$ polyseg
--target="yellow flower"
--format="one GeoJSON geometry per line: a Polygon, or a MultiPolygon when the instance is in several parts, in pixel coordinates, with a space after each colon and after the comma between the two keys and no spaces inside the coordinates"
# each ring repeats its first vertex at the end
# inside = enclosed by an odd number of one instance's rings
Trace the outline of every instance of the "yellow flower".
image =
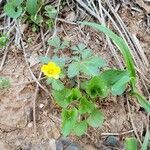
{"type": "Polygon", "coordinates": [[[61,69],[58,65],[53,62],[49,62],[47,65],[43,65],[41,68],[41,70],[44,74],[45,75],[48,77],[58,79],[59,77],[60,72],[61,74],[61,69]]]}

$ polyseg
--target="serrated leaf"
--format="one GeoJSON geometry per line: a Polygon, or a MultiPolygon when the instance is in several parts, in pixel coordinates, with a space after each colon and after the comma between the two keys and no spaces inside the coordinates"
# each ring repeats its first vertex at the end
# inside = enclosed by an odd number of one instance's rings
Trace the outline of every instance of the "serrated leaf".
{"type": "Polygon", "coordinates": [[[81,52],[82,58],[83,59],[85,59],[91,57],[93,54],[91,50],[92,49],[86,49],[81,52]]]}
{"type": "Polygon", "coordinates": [[[103,81],[100,77],[96,76],[92,78],[87,85],[87,90],[86,90],[90,97],[93,98],[97,97],[98,96],[103,97],[107,97],[108,93],[108,89],[107,85],[104,80],[103,81]]]}
{"type": "Polygon", "coordinates": [[[40,7],[39,2],[39,0],[27,0],[26,5],[26,10],[31,16],[35,16],[37,14],[40,7]]]}
{"type": "Polygon", "coordinates": [[[93,56],[89,58],[82,61],[82,63],[80,65],[80,71],[87,75],[92,76],[98,75],[99,74],[99,70],[101,67],[105,67],[106,65],[106,61],[105,60],[101,58],[96,56],[93,56]]]}
{"type": "Polygon", "coordinates": [[[57,14],[57,10],[52,6],[50,5],[49,5],[45,6],[46,13],[45,11],[46,16],[48,16],[50,18],[55,18],[57,14]]]}
{"type": "Polygon", "coordinates": [[[94,76],[99,74],[99,68],[94,66],[90,64],[89,64],[84,63],[80,65],[80,72],[85,74],[86,75],[90,76],[94,76]]]}
{"type": "Polygon", "coordinates": [[[61,42],[60,38],[57,36],[53,37],[53,38],[48,40],[48,44],[51,46],[55,47],[56,48],[60,48],[61,42]]]}
{"type": "Polygon", "coordinates": [[[66,63],[67,61],[68,63],[69,58],[67,57],[59,57],[55,55],[52,57],[52,61],[54,62],[61,67],[64,67],[66,63]]]}
{"type": "Polygon", "coordinates": [[[110,69],[108,70],[106,70],[101,73],[100,76],[103,80],[106,80],[104,81],[108,84],[106,85],[111,88],[115,83],[123,77],[130,74],[129,73],[129,72],[124,70],[120,70],[110,69]]]}
{"type": "Polygon", "coordinates": [[[54,80],[56,79],[52,80],[52,88],[55,90],[59,91],[64,89],[64,85],[63,84],[60,80],[54,80]]]}
{"type": "Polygon", "coordinates": [[[40,62],[44,64],[46,64],[50,62],[51,60],[49,56],[40,56],[39,59],[40,62]]]}
{"type": "Polygon", "coordinates": [[[85,49],[86,47],[87,46],[83,43],[79,43],[77,46],[73,46],[71,49],[71,50],[76,51],[81,51],[85,49]]]}
{"type": "Polygon", "coordinates": [[[64,40],[61,45],[60,48],[60,49],[64,49],[68,47],[69,45],[69,41],[65,40],[64,40]]]}
{"type": "Polygon", "coordinates": [[[97,56],[92,56],[94,57],[90,57],[87,61],[85,61],[86,64],[95,65],[95,66],[100,68],[103,67],[107,66],[107,65],[106,61],[102,58],[97,56]]]}
{"type": "Polygon", "coordinates": [[[145,97],[140,94],[138,93],[140,92],[134,92],[133,94],[137,99],[139,103],[141,106],[142,107],[149,113],[150,113],[150,102],[148,100],[147,101],[145,97]]]}
{"type": "Polygon", "coordinates": [[[86,132],[87,128],[87,122],[85,121],[79,121],[81,122],[77,122],[73,130],[73,131],[77,136],[81,136],[82,135],[86,132]]]}
{"type": "Polygon", "coordinates": [[[72,78],[78,75],[79,73],[80,67],[79,63],[74,62],[76,63],[71,63],[68,68],[67,74],[69,78],[72,78]]]}
{"type": "Polygon", "coordinates": [[[137,142],[136,138],[126,138],[125,143],[125,150],[137,150],[137,142]]]}
{"type": "Polygon", "coordinates": [[[120,95],[125,91],[127,84],[130,80],[130,76],[126,75],[124,76],[113,85],[111,89],[112,90],[112,94],[115,95],[120,95]]]}
{"type": "Polygon", "coordinates": [[[91,113],[94,109],[95,107],[93,103],[88,100],[84,97],[83,96],[80,100],[79,111],[80,114],[91,113]]]}
{"type": "Polygon", "coordinates": [[[62,122],[63,120],[62,127],[62,132],[64,136],[66,136],[70,134],[76,123],[78,115],[78,112],[76,108],[72,108],[74,109],[71,109],[67,110],[69,109],[64,109],[62,112],[62,122]]]}
{"type": "Polygon", "coordinates": [[[68,96],[68,94],[69,96],[71,91],[68,89],[63,89],[62,91],[58,91],[54,90],[53,89],[52,94],[54,98],[54,99],[61,107],[65,108],[69,105],[70,101],[69,103],[66,99],[68,96]]]}
{"type": "Polygon", "coordinates": [[[88,118],[87,121],[88,124],[93,127],[101,127],[104,121],[104,116],[102,112],[100,110],[94,109],[93,111],[88,118]]]}
{"type": "Polygon", "coordinates": [[[5,14],[9,16],[10,18],[17,19],[22,13],[22,7],[20,5],[19,6],[17,2],[16,4],[14,3],[8,2],[4,7],[5,14]]]}

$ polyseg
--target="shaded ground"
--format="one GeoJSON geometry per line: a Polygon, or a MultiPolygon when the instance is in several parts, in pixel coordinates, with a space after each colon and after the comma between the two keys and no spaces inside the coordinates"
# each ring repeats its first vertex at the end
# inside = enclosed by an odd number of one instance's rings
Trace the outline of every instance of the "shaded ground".
{"type": "MultiPolygon", "coordinates": [[[[8,53],[6,62],[5,63],[3,69],[0,74],[8,77],[11,81],[13,83],[11,88],[4,91],[0,91],[0,149],[5,150],[28,150],[32,149],[39,150],[46,150],[50,149],[55,150],[55,145],[61,147],[63,142],[59,139],[62,137],[60,131],[61,124],[60,115],[60,109],[50,98],[43,90],[39,90],[36,101],[36,114],[37,118],[36,122],[37,130],[37,137],[35,137],[33,130],[33,113],[32,102],[34,98],[36,84],[31,76],[21,51],[11,46],[8,53]]],[[[125,96],[119,97],[114,97],[110,96],[108,99],[98,102],[99,107],[101,107],[105,115],[105,121],[103,127],[95,129],[89,128],[87,133],[81,137],[71,136],[68,138],[81,146],[77,149],[94,150],[92,149],[109,150],[114,146],[118,149],[123,150],[123,142],[126,136],[133,135],[133,128],[129,120],[128,109],[125,96]],[[113,136],[109,139],[111,134],[108,133],[112,133],[113,136]],[[114,140],[112,144],[110,140],[114,140]]],[[[108,49],[105,45],[104,36],[90,29],[86,30],[87,35],[82,33],[78,27],[76,26],[60,22],[58,25],[58,34],[61,36],[68,36],[73,43],[77,43],[80,41],[87,42],[96,54],[97,53],[106,59],[110,66],[117,66],[115,61],[108,49]]],[[[131,33],[137,35],[141,45],[149,61],[150,58],[150,30],[147,23],[149,18],[145,15],[145,10],[138,7],[139,11],[131,10],[132,7],[124,4],[119,8],[119,13],[129,29],[131,33]]],[[[133,120],[138,133],[141,139],[145,127],[148,122],[145,114],[146,113],[140,110],[138,104],[134,101],[130,101],[133,120]]],[[[43,49],[38,44],[39,37],[34,47],[32,44],[27,43],[27,58],[30,63],[31,68],[35,75],[38,76],[40,65],[36,58],[43,53],[43,49]]],[[[69,9],[68,15],[64,16],[67,18],[73,12],[69,9]]],[[[146,93],[143,88],[143,86],[140,86],[141,90],[146,93]]],[[[30,36],[26,29],[26,35],[30,36]]],[[[71,147],[75,148],[76,144],[71,147]]],[[[148,74],[148,70],[144,71],[148,74]]],[[[36,35],[33,35],[33,40],[36,35]]],[[[44,84],[44,81],[40,82],[44,84]]],[[[65,140],[65,142],[69,139],[65,140]]]]}

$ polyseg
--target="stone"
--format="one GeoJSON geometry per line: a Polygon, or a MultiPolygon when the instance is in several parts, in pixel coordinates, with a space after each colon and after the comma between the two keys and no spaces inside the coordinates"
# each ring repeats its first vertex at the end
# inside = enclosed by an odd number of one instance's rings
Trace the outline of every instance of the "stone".
{"type": "Polygon", "coordinates": [[[118,145],[118,138],[115,136],[109,136],[105,139],[104,144],[105,145],[109,146],[114,147],[118,145]]]}

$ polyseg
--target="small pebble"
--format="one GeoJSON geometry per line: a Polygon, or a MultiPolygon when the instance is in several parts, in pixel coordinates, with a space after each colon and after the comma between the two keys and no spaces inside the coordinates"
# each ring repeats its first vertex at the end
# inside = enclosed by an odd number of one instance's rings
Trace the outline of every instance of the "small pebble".
{"type": "Polygon", "coordinates": [[[39,107],[39,108],[43,108],[44,106],[44,104],[40,104],[39,107]]]}
{"type": "Polygon", "coordinates": [[[114,147],[118,145],[118,138],[115,136],[109,136],[105,139],[104,144],[105,145],[114,147]]]}
{"type": "Polygon", "coordinates": [[[31,121],[29,124],[28,122],[28,126],[30,129],[33,125],[33,123],[31,121]]]}

